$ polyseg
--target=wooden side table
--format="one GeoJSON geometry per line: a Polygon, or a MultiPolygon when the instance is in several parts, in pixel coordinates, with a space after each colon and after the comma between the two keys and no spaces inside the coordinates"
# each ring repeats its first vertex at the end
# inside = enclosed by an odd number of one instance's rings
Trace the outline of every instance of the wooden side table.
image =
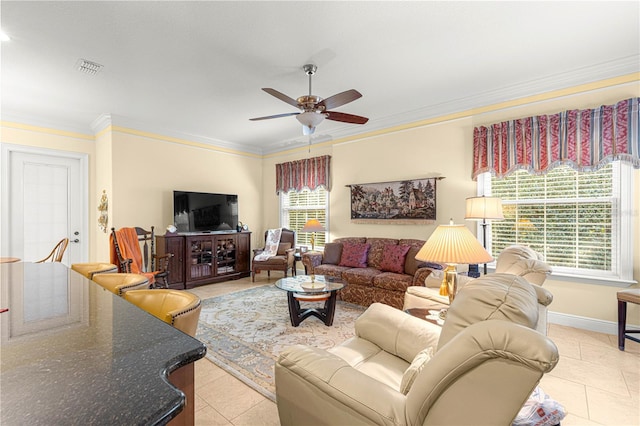
{"type": "MultiPolygon", "coordinates": [[[[301,262],[301,253],[297,252],[295,252],[294,255],[294,265],[292,273],[294,277],[295,276],[297,275],[297,264],[300,260],[301,262]]],[[[306,271],[305,269],[305,273],[306,275],[306,271]]]]}
{"type": "Polygon", "coordinates": [[[619,350],[624,351],[625,349],[625,339],[627,339],[640,343],[640,339],[630,335],[632,333],[640,333],[640,330],[628,329],[626,325],[627,303],[640,304],[640,289],[630,289],[628,290],[624,290],[617,292],[618,308],[618,344],[619,350]]]}

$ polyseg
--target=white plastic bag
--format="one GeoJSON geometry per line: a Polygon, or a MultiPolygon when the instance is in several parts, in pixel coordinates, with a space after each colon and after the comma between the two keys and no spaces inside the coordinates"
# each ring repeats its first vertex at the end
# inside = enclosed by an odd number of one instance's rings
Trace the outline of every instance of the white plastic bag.
{"type": "Polygon", "coordinates": [[[512,426],[546,426],[559,425],[561,421],[566,415],[566,410],[562,405],[547,395],[540,387],[537,386],[527,401],[521,409],[513,422],[512,426]]]}

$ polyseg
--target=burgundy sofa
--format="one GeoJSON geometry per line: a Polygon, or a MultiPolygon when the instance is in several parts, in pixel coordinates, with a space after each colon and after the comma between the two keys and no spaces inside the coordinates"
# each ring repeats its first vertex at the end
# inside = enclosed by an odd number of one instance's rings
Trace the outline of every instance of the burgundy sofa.
{"type": "Polygon", "coordinates": [[[424,244],[425,240],[357,237],[345,237],[326,244],[323,252],[307,252],[302,255],[302,261],[308,274],[323,275],[341,278],[346,285],[339,293],[340,300],[364,306],[368,306],[375,302],[380,302],[402,310],[405,290],[411,286],[424,286],[425,279],[434,269],[442,269],[442,265],[417,261],[414,257],[424,244]]]}

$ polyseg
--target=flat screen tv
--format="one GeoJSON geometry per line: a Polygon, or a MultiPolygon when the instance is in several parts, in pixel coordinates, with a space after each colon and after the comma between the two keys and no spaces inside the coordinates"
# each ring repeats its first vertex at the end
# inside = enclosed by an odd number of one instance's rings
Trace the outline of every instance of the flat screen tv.
{"type": "Polygon", "coordinates": [[[237,195],[229,194],[207,193],[180,191],[174,191],[174,224],[178,232],[198,232],[235,231],[238,224],[238,199],[237,195]]]}

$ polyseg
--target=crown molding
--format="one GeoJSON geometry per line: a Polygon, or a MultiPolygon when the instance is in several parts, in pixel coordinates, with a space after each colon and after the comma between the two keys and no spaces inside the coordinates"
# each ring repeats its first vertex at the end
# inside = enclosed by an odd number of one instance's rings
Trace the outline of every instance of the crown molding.
{"type": "Polygon", "coordinates": [[[78,126],[74,124],[67,123],[55,122],[52,119],[23,114],[16,114],[3,108],[1,119],[4,122],[18,123],[24,126],[21,127],[31,127],[35,130],[46,133],[58,134],[62,134],[66,133],[76,135],[75,137],[80,137],[83,139],[93,139],[93,135],[91,131],[90,127],[78,126]]]}
{"type": "Polygon", "coordinates": [[[245,154],[262,155],[262,149],[251,146],[243,145],[214,138],[177,131],[166,128],[151,125],[123,116],[113,114],[109,114],[112,126],[121,132],[141,135],[176,143],[197,144],[206,145],[213,148],[220,148],[221,151],[239,154],[245,154]]]}
{"type": "Polygon", "coordinates": [[[111,114],[101,114],[91,123],[90,127],[95,135],[103,131],[112,126],[112,119],[111,114]]]}
{"type": "Polygon", "coordinates": [[[640,54],[604,63],[505,87],[495,90],[476,93],[462,98],[388,116],[371,118],[365,126],[344,125],[333,129],[330,133],[318,133],[311,136],[300,136],[269,145],[259,147],[226,141],[201,135],[196,135],[142,123],[127,117],[111,114],[102,114],[86,127],[56,122],[44,118],[22,115],[16,115],[3,111],[2,120],[66,132],[81,134],[83,138],[95,139],[96,134],[111,126],[122,132],[143,135],[172,142],[205,146],[231,153],[266,156],[319,144],[335,143],[377,135],[473,115],[507,108],[516,104],[520,105],[538,101],[542,98],[548,99],[627,83],[640,80],[640,54]]]}

